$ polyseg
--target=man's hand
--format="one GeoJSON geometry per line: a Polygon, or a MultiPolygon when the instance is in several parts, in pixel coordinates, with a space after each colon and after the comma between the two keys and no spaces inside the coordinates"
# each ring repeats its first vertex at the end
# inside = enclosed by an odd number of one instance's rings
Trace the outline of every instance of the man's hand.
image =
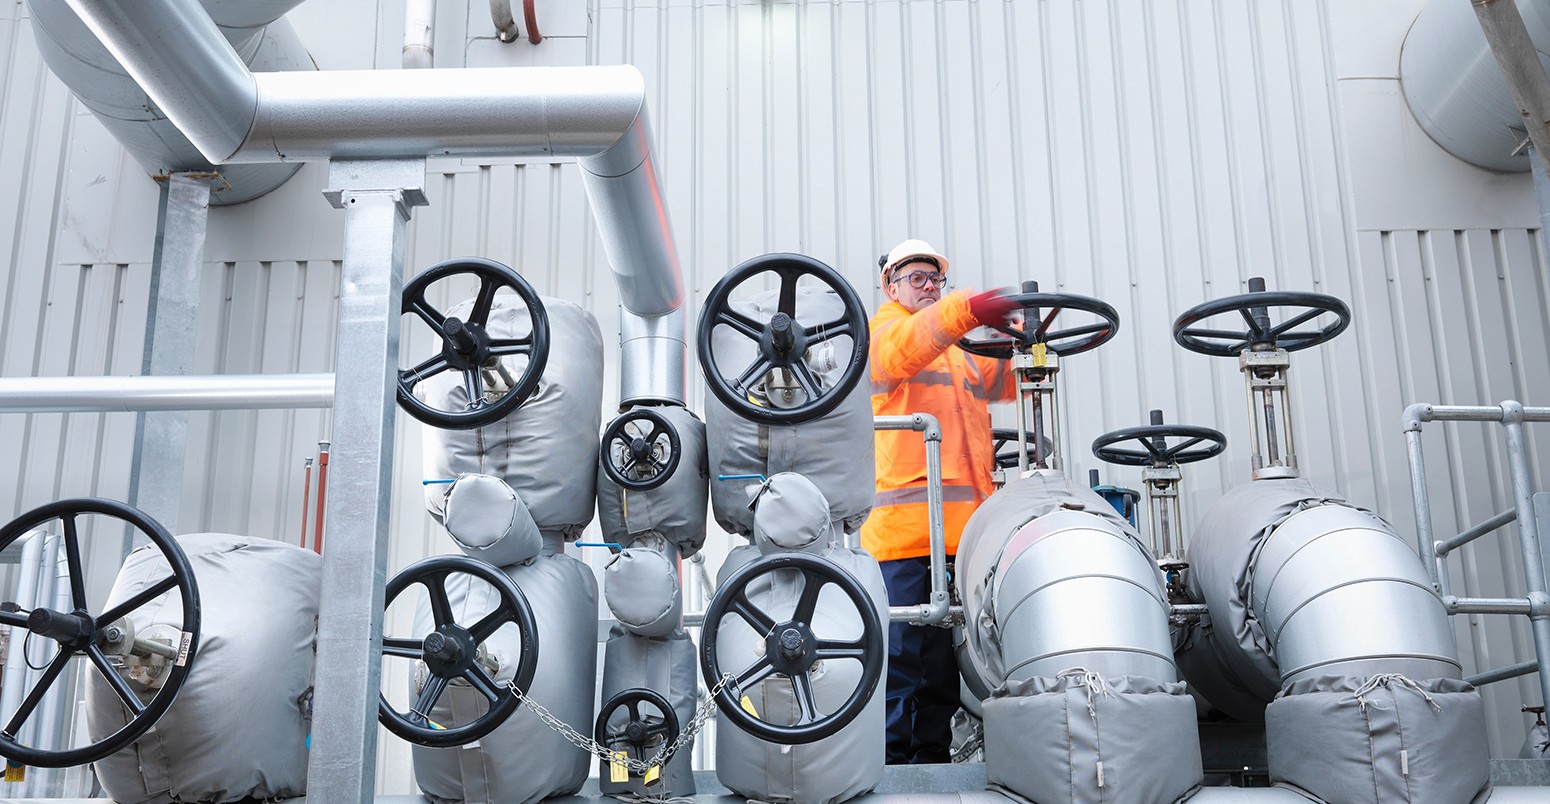
{"type": "Polygon", "coordinates": [[[990,290],[971,296],[968,301],[970,312],[981,325],[990,326],[1005,326],[1011,323],[1011,314],[1021,306],[1007,295],[1007,288],[990,290]]]}

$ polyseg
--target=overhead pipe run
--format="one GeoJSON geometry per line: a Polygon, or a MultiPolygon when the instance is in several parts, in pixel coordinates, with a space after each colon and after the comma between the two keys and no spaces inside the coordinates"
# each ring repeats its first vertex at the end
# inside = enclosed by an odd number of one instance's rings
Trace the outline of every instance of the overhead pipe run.
{"type": "Polygon", "coordinates": [[[0,412],[102,412],[287,409],[332,407],[334,395],[334,374],[300,374],[296,375],[139,376],[0,378],[0,412]]]}
{"type": "MultiPolygon", "coordinates": [[[[227,186],[212,194],[212,204],[233,204],[257,198],[284,183],[299,169],[299,165],[234,165],[218,168],[201,153],[138,85],[125,69],[71,10],[61,3],[29,1],[38,48],[48,66],[147,172],[154,176],[185,172],[219,172],[227,186]]],[[[215,28],[244,67],[266,71],[315,70],[315,65],[289,23],[279,18],[300,1],[221,3],[211,0],[215,28]]]]}
{"type": "MultiPolygon", "coordinates": [[[[220,164],[289,161],[423,158],[429,156],[512,156],[554,160],[577,159],[626,314],[650,319],[667,316],[681,308],[685,291],[659,174],[653,160],[643,75],[633,66],[556,67],[390,71],[332,71],[305,75],[250,72],[195,0],[172,0],[127,4],[107,0],[68,0],[70,6],[208,160],[220,164]]],[[[685,402],[686,358],[642,381],[634,375],[624,374],[623,399],[685,402]]],[[[634,329],[652,329],[675,350],[687,337],[681,326],[669,334],[658,321],[634,329]]]]}

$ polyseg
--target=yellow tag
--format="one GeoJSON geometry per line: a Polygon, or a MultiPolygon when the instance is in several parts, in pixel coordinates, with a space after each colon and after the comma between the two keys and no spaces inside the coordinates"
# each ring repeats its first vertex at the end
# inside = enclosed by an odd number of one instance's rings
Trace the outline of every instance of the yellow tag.
{"type": "Polygon", "coordinates": [[[622,783],[627,782],[629,777],[627,768],[625,761],[628,756],[627,751],[617,751],[613,753],[613,759],[610,763],[610,781],[616,783],[622,783]]]}
{"type": "Polygon", "coordinates": [[[650,786],[655,784],[660,781],[660,768],[657,766],[653,766],[647,770],[644,776],[644,784],[650,786]]]}
{"type": "Polygon", "coordinates": [[[741,699],[741,708],[757,719],[759,716],[750,698],[745,694],[741,699]]]}
{"type": "Polygon", "coordinates": [[[1041,342],[1032,344],[1031,351],[1035,367],[1044,367],[1047,363],[1047,345],[1041,342]]]}
{"type": "Polygon", "coordinates": [[[18,762],[11,760],[7,760],[3,777],[4,782],[25,782],[26,766],[18,762]]]}

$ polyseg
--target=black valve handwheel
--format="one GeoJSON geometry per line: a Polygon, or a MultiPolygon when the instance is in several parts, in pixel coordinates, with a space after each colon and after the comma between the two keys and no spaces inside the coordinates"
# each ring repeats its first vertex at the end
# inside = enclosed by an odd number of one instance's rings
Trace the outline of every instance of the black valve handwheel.
{"type": "Polygon", "coordinates": [[[520,657],[511,683],[523,690],[529,689],[538,664],[538,637],[532,609],[522,592],[508,576],[488,563],[457,555],[441,555],[421,560],[398,573],[387,584],[385,598],[387,605],[413,584],[426,588],[435,630],[421,639],[383,636],[383,654],[424,662],[428,670],[427,681],[408,712],[399,712],[379,693],[379,721],[393,733],[414,744],[440,748],[464,745],[487,735],[512,715],[522,702],[512,690],[496,681],[478,662],[478,646],[508,623],[515,623],[520,633],[520,657]],[[445,582],[453,574],[470,574],[493,586],[500,600],[497,607],[468,627],[456,623],[445,582]],[[485,696],[490,706],[482,716],[461,726],[447,727],[432,722],[428,715],[451,681],[457,679],[465,682],[485,696]]]}
{"type": "Polygon", "coordinates": [[[603,432],[600,459],[604,472],[610,480],[622,488],[633,491],[644,491],[658,487],[668,480],[676,469],[680,460],[681,444],[677,430],[665,416],[648,408],[637,408],[615,418],[603,432]]]}
{"type": "Polygon", "coordinates": [[[1206,459],[1222,453],[1226,446],[1225,436],[1219,431],[1207,427],[1171,424],[1122,428],[1101,436],[1092,443],[1093,455],[1109,463],[1134,466],[1167,466],[1173,464],[1184,464],[1206,459]],[[1128,442],[1135,442],[1141,448],[1117,446],[1128,442]],[[1184,439],[1170,445],[1166,440],[1171,439],[1184,439]]]}
{"type": "Polygon", "coordinates": [[[1025,320],[1021,326],[1006,326],[994,325],[989,328],[1002,332],[1002,336],[978,339],[965,337],[958,341],[958,346],[968,353],[999,359],[1008,359],[1016,352],[1029,350],[1036,344],[1044,344],[1048,351],[1063,357],[1082,353],[1098,347],[1114,337],[1119,329],[1119,315],[1112,306],[1095,298],[1070,294],[1020,293],[1007,296],[1024,310],[1025,320]],[[1074,310],[1097,316],[1098,321],[1054,330],[1054,325],[1064,310],[1074,310]]]}
{"type": "Polygon", "coordinates": [[[680,724],[675,711],[664,696],[653,690],[645,688],[631,688],[616,694],[603,704],[595,723],[594,740],[611,752],[616,746],[627,744],[635,749],[642,760],[649,759],[644,754],[646,747],[660,739],[664,746],[673,744],[680,736],[680,724]],[[630,719],[621,725],[610,727],[609,719],[620,708],[626,709],[630,719]],[[659,719],[641,715],[641,703],[649,704],[661,713],[659,719]]]}
{"type": "MultiPolygon", "coordinates": [[[[82,765],[102,759],[138,740],[167,712],[184,683],[198,651],[201,611],[196,581],[185,554],[164,527],[143,512],[122,502],[99,498],[65,499],[33,509],[0,529],[0,549],[49,522],[58,520],[65,550],[71,595],[71,610],[67,612],[36,608],[27,613],[14,600],[0,604],[0,622],[13,627],[12,640],[22,640],[21,628],[57,643],[57,652],[15,712],[0,712],[0,756],[31,766],[56,768],[82,765]],[[91,744],[73,749],[51,750],[20,745],[16,735],[73,657],[85,655],[124,708],[128,720],[121,728],[91,744]],[[167,561],[171,573],[139,592],[93,616],[87,608],[81,532],[77,520],[84,515],[100,515],[120,520],[140,531],[167,561]],[[176,588],[182,609],[180,657],[167,670],[160,687],[147,702],[110,662],[102,647],[108,640],[102,631],[145,605],[176,588]]],[[[92,531],[118,543],[124,532],[119,527],[105,528],[99,523],[92,531]]]]}
{"type": "Polygon", "coordinates": [[[1191,308],[1176,319],[1173,326],[1173,337],[1178,344],[1192,351],[1208,355],[1233,357],[1246,349],[1257,347],[1296,351],[1320,344],[1340,334],[1350,324],[1350,310],[1343,301],[1333,296],[1311,292],[1263,291],[1263,280],[1250,279],[1251,292],[1206,302],[1191,308]],[[1209,319],[1224,314],[1237,314],[1245,325],[1243,329],[1230,328],[1235,322],[1212,326],[1209,319]],[[1312,329],[1297,329],[1327,314],[1334,319],[1312,329]],[[1274,323],[1270,314],[1272,307],[1286,315],[1280,323],[1274,323]]]}
{"type": "MultiPolygon", "coordinates": [[[[1019,466],[1018,433],[1016,429],[1004,428],[993,428],[991,432],[992,445],[995,467],[1002,469],[1016,468],[1019,466]]],[[[1025,440],[1029,447],[1034,447],[1036,443],[1043,458],[1047,461],[1053,454],[1053,447],[1047,438],[1039,438],[1032,431],[1024,431],[1025,440]]],[[[1031,454],[1028,458],[1030,465],[1034,462],[1031,454]]]]}
{"type": "Polygon", "coordinates": [[[753,258],[733,268],[714,286],[704,305],[697,329],[697,349],[700,365],[710,390],[720,402],[745,419],[766,424],[799,424],[825,415],[839,405],[866,372],[869,332],[865,308],[852,286],[832,268],[812,258],[797,254],[777,253],[753,258]],[[779,277],[777,309],[768,321],[759,321],[733,309],[730,301],[734,289],[768,272],[779,277]],[[845,308],[839,318],[820,323],[803,323],[799,318],[797,284],[803,276],[812,276],[835,292],[845,308]],[[845,369],[833,386],[824,388],[805,358],[809,349],[842,336],[851,338],[851,353],[844,358],[845,369]],[[711,341],[714,331],[724,326],[756,343],[758,357],[732,375],[716,357],[711,341]],[[777,407],[754,401],[752,392],[768,375],[779,370],[790,375],[806,398],[802,403],[777,407]]]}
{"type": "Polygon", "coordinates": [[[399,372],[397,400],[402,408],[419,421],[443,429],[467,430],[494,424],[520,407],[536,390],[549,355],[550,329],[547,314],[534,288],[516,272],[500,263],[480,258],[464,257],[441,262],[414,276],[403,288],[402,315],[412,315],[430,327],[441,341],[441,351],[417,365],[399,372]],[[442,315],[426,298],[427,289],[437,281],[465,274],[478,277],[480,284],[467,320],[442,315]],[[511,288],[527,309],[531,324],[529,336],[518,338],[493,338],[487,330],[497,291],[503,287],[511,288]],[[437,409],[415,397],[413,391],[420,382],[446,371],[461,372],[467,401],[464,411],[437,409]],[[497,366],[500,357],[526,355],[527,366],[504,394],[492,402],[486,400],[484,370],[497,366]]]}
{"type": "Polygon", "coordinates": [[[714,699],[722,714],[741,729],[766,741],[789,745],[815,742],[839,731],[861,713],[880,678],[885,657],[882,626],[872,600],[856,578],[833,562],[810,554],[794,553],[762,557],[741,568],[719,588],[706,611],[700,649],[701,670],[707,687],[715,690],[724,675],[716,649],[724,618],[734,615],[766,641],[764,655],[733,675],[733,682],[723,685],[714,699]],[[811,673],[812,665],[818,660],[852,660],[862,664],[861,679],[844,704],[828,716],[818,712],[811,673]],[[841,589],[861,617],[862,635],[855,640],[828,640],[813,634],[812,623],[822,588],[831,584],[841,589]],[[766,721],[742,707],[741,696],[772,675],[788,676],[800,714],[798,723],[787,725],[766,721]],[[797,570],[803,579],[803,589],[790,619],[779,622],[748,598],[748,587],[753,580],[781,570],[797,570]]]}

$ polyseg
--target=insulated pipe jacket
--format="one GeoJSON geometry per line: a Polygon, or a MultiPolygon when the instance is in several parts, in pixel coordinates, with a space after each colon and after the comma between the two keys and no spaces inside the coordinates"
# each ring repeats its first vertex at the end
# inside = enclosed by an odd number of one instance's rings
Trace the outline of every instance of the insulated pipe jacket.
{"type": "Polygon", "coordinates": [[[1232,489],[1209,509],[1195,530],[1188,552],[1190,596],[1208,606],[1211,629],[1198,629],[1179,659],[1190,681],[1208,700],[1234,717],[1254,722],[1263,716],[1263,707],[1288,683],[1320,675],[1368,676],[1380,673],[1401,673],[1413,679],[1460,678],[1462,673],[1446,611],[1413,550],[1385,521],[1302,479],[1256,481],[1232,489]]]}
{"type": "Polygon", "coordinates": [[[982,697],[1007,681],[1053,676],[1078,666],[1108,678],[1127,674],[1167,682],[1177,680],[1168,625],[1169,607],[1160,570],[1134,530],[1096,493],[1075,486],[1057,471],[1039,470],[1027,477],[1010,482],[977,510],[965,528],[959,550],[955,582],[964,605],[966,641],[959,660],[968,687],[982,697]]]}

